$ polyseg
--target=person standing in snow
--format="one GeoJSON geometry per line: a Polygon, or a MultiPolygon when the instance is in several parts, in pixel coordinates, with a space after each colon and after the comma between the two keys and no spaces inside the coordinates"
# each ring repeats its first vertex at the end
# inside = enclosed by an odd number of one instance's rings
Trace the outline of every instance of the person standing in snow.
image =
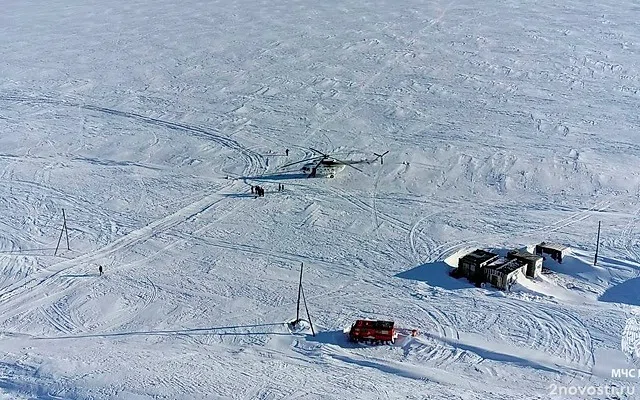
{"type": "Polygon", "coordinates": [[[289,149],[286,149],[285,152],[285,154],[288,158],[289,153],[289,149]]]}
{"type": "Polygon", "coordinates": [[[102,265],[99,265],[99,275],[102,276],[103,274],[103,269],[102,265]]]}

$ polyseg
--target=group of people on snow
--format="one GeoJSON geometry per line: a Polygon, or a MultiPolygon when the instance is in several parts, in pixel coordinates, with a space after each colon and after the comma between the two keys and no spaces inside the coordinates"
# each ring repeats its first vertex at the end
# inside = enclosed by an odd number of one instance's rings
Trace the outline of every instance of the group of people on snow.
{"type": "MultiPolygon", "coordinates": [[[[260,186],[251,186],[251,194],[255,194],[257,198],[258,197],[264,197],[264,192],[265,194],[264,188],[260,186]]],[[[280,183],[278,185],[278,191],[284,191],[284,184],[280,183]]]]}
{"type": "MultiPolygon", "coordinates": [[[[260,186],[253,186],[252,184],[251,189],[251,194],[253,194],[257,197],[264,197],[264,190],[265,189],[260,186]]],[[[284,189],[284,184],[280,183],[278,185],[278,191],[283,191],[284,189]]],[[[289,154],[289,149],[285,149],[285,155],[288,156],[289,154]]],[[[267,161],[267,167],[268,165],[268,159],[267,161]]]]}
{"type": "Polygon", "coordinates": [[[264,188],[263,188],[259,186],[252,186],[251,189],[251,193],[256,195],[256,197],[264,197],[264,188]]]}

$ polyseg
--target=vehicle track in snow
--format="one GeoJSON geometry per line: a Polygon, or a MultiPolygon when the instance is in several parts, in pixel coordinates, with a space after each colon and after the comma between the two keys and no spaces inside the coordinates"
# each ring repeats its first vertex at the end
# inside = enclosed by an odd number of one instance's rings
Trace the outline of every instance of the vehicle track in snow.
{"type": "Polygon", "coordinates": [[[474,234],[461,239],[443,243],[427,249],[427,253],[423,255],[418,254],[417,248],[415,242],[422,232],[417,230],[417,225],[430,216],[425,217],[414,224],[412,228],[409,232],[409,241],[416,257],[423,257],[428,262],[441,261],[456,252],[468,246],[479,245],[486,243],[483,239],[488,238],[494,241],[499,240],[503,240],[507,241],[515,236],[519,239],[536,236],[553,232],[587,219],[592,217],[593,212],[598,212],[603,211],[611,207],[613,203],[607,199],[596,203],[588,209],[577,211],[566,217],[549,224],[539,227],[531,229],[526,229],[518,233],[511,232],[505,233],[485,235],[486,234],[474,234]]]}
{"type": "Polygon", "coordinates": [[[326,186],[326,189],[334,196],[342,199],[346,202],[351,204],[357,208],[369,214],[375,214],[377,219],[387,222],[390,226],[398,229],[405,233],[410,231],[410,225],[404,221],[389,214],[382,213],[374,207],[374,205],[363,200],[359,194],[350,193],[350,192],[326,186]]]}
{"type": "MultiPolygon", "coordinates": [[[[0,308],[11,308],[10,304],[29,292],[36,287],[41,290],[46,286],[51,286],[51,278],[55,277],[59,285],[66,290],[72,285],[72,279],[63,277],[60,273],[64,271],[69,272],[88,263],[99,261],[116,252],[123,253],[133,246],[159,233],[170,229],[213,206],[219,200],[211,204],[207,204],[190,215],[183,215],[177,218],[163,218],[153,222],[141,229],[136,230],[100,249],[80,256],[73,259],[52,265],[40,274],[26,278],[22,281],[8,287],[0,292],[0,308]]],[[[0,96],[0,101],[5,101],[26,104],[46,104],[58,106],[78,108],[124,118],[169,129],[182,131],[197,136],[205,138],[237,152],[242,155],[246,164],[244,174],[255,174],[261,169],[263,161],[260,155],[250,150],[245,148],[236,141],[222,136],[211,130],[199,126],[172,122],[135,113],[117,110],[93,105],[83,104],[77,101],[56,99],[51,97],[9,96],[0,96]]],[[[4,313],[3,318],[10,318],[18,313],[31,302],[27,301],[22,307],[14,308],[10,314],[4,313]]],[[[70,199],[76,204],[85,204],[92,208],[89,201],[82,199],[70,199]]],[[[57,191],[60,197],[70,201],[69,196],[61,191],[57,191]]],[[[202,202],[202,200],[182,209],[184,211],[202,202]]],[[[46,188],[37,183],[31,183],[40,189],[46,188]]],[[[210,196],[205,196],[205,203],[211,200],[210,196]]],[[[52,316],[47,311],[43,308],[45,314],[52,316]]],[[[48,318],[54,322],[57,318],[48,318]]],[[[47,190],[56,190],[51,187],[47,190]]]]}
{"type": "MultiPolygon", "coordinates": [[[[504,340],[512,341],[516,346],[537,350],[566,361],[568,367],[575,367],[585,368],[583,374],[590,374],[594,364],[594,352],[593,341],[589,331],[579,318],[574,315],[569,311],[556,306],[539,302],[531,303],[506,297],[499,305],[501,311],[500,315],[519,315],[520,326],[527,332],[527,336],[523,337],[511,336],[517,332],[503,332],[502,336],[504,340]]],[[[503,324],[507,322],[498,320],[496,324],[503,324]]]]}
{"type": "Polygon", "coordinates": [[[80,332],[81,325],[73,316],[70,309],[67,296],[54,302],[47,306],[42,306],[38,307],[40,313],[50,325],[54,327],[59,333],[66,334],[70,334],[80,332]]]}
{"type": "MultiPolygon", "coordinates": [[[[633,215],[623,229],[620,235],[620,239],[627,255],[631,260],[636,262],[640,262],[640,252],[638,249],[639,245],[637,239],[633,235],[637,226],[640,221],[640,208],[635,210],[633,215]]],[[[637,272],[640,274],[640,271],[637,272]]]]}
{"type": "Polygon", "coordinates": [[[421,256],[417,244],[418,238],[421,240],[430,253],[433,249],[437,247],[435,241],[429,237],[425,238],[422,238],[423,229],[418,229],[422,222],[440,213],[442,211],[436,211],[419,219],[412,225],[408,235],[408,242],[409,242],[413,258],[415,263],[422,263],[421,256]]]}
{"type": "Polygon", "coordinates": [[[112,289],[109,291],[95,292],[93,297],[98,299],[102,296],[107,295],[135,294],[135,297],[130,299],[122,299],[127,307],[121,307],[117,312],[101,315],[93,321],[85,321],[81,331],[88,332],[107,332],[122,331],[121,327],[136,320],[140,321],[140,317],[158,300],[159,289],[148,276],[142,279],[135,279],[122,274],[111,274],[111,268],[109,272],[111,276],[108,285],[101,287],[104,289],[112,289]],[[91,322],[90,327],[85,326],[91,322]],[[129,290],[122,290],[126,288],[129,290]]]}
{"type": "MultiPolygon", "coordinates": [[[[88,262],[96,262],[109,258],[115,253],[122,254],[140,243],[160,234],[165,234],[181,224],[195,219],[201,214],[223,202],[232,202],[231,206],[223,207],[224,212],[213,219],[207,219],[207,222],[186,235],[168,234],[175,238],[156,253],[137,261],[126,263],[120,263],[109,268],[109,273],[112,274],[124,268],[132,268],[148,262],[157,256],[187,241],[198,240],[193,236],[206,230],[221,219],[236,211],[244,202],[234,201],[227,197],[220,197],[218,191],[239,185],[238,181],[229,181],[213,189],[214,193],[184,207],[175,213],[155,221],[145,227],[132,232],[107,246],[94,252],[80,256],[74,259],[56,264],[48,269],[61,268],[48,277],[44,278],[35,286],[31,286],[28,281],[25,285],[12,289],[26,296],[36,296],[35,292],[39,292],[47,288],[55,292],[57,297],[74,288],[77,283],[74,277],[70,274],[74,269],[81,268],[88,262]],[[66,271],[68,276],[60,275],[61,271],[66,271]],[[58,275],[55,280],[48,279],[58,275]],[[57,289],[50,289],[53,285],[57,289]],[[28,290],[33,287],[32,293],[28,290]]],[[[147,281],[126,280],[119,285],[131,286],[145,299],[142,305],[137,303],[120,311],[115,320],[103,319],[97,324],[92,324],[90,329],[76,326],[73,330],[77,332],[87,330],[113,330],[128,323],[137,318],[154,302],[158,295],[158,287],[150,281],[147,276],[147,281]]],[[[0,298],[0,310],[12,302],[24,302],[23,297],[7,297],[5,292],[5,299],[0,298]]],[[[6,313],[2,316],[10,317],[20,312],[27,312],[29,303],[33,304],[33,301],[27,301],[23,306],[13,310],[10,314],[6,313]]]]}
{"type": "MultiPolygon", "coordinates": [[[[184,244],[188,241],[197,241],[196,235],[207,230],[213,225],[217,224],[220,220],[237,211],[243,202],[233,202],[230,207],[217,207],[220,204],[229,202],[230,198],[222,197],[200,211],[191,215],[185,219],[185,222],[193,218],[211,208],[221,208],[225,211],[218,215],[216,215],[201,226],[186,234],[173,234],[169,232],[173,227],[169,227],[159,232],[154,233],[152,237],[162,233],[173,239],[156,252],[137,261],[125,263],[119,263],[109,268],[110,274],[116,273],[121,270],[141,267],[153,261],[154,258],[161,256],[170,250],[184,244]]],[[[115,330],[119,327],[123,326],[138,318],[153,304],[158,297],[159,289],[147,275],[142,279],[124,278],[119,284],[131,287],[136,291],[143,300],[142,304],[136,303],[116,315],[115,320],[111,320],[103,318],[99,323],[93,324],[92,330],[115,330]]]]}
{"type": "Polygon", "coordinates": [[[224,147],[232,150],[243,156],[245,162],[248,166],[245,171],[245,175],[254,175],[260,172],[264,167],[264,160],[261,155],[243,146],[237,141],[230,138],[213,128],[207,128],[200,126],[186,123],[174,122],[147,116],[138,113],[119,110],[112,108],[89,104],[85,104],[77,99],[58,99],[51,97],[42,96],[4,95],[0,94],[0,101],[27,104],[48,104],[52,105],[86,110],[128,119],[164,128],[188,133],[192,135],[210,140],[224,147]]]}
{"type": "Polygon", "coordinates": [[[64,272],[71,273],[78,269],[85,269],[87,264],[97,264],[109,258],[115,253],[122,253],[134,246],[162,232],[170,230],[201,213],[227,198],[221,197],[215,192],[205,196],[200,200],[190,204],[171,214],[150,223],[143,227],[129,233],[109,244],[89,253],[84,254],[72,259],[55,264],[40,272],[4,289],[0,294],[0,310],[6,310],[1,314],[4,321],[36,304],[48,299],[39,299],[38,292],[48,289],[57,294],[51,296],[60,297],[64,291],[50,289],[62,287],[66,290],[75,281],[71,278],[62,276],[64,272]],[[28,300],[24,297],[35,297],[28,300]]]}

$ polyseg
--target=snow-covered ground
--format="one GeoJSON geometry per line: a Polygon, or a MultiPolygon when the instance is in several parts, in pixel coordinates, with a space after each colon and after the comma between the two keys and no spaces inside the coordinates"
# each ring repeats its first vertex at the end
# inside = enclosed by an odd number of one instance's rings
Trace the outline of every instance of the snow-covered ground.
{"type": "Polygon", "coordinates": [[[578,390],[607,390],[610,398],[639,398],[622,391],[634,388],[638,380],[612,378],[612,369],[637,367],[620,349],[626,320],[640,311],[640,66],[640,6],[634,1],[435,1],[413,0],[156,1],[3,0],[0,23],[0,398],[77,399],[315,398],[320,399],[505,399],[606,398],[608,394],[582,395],[578,390]],[[468,249],[528,247],[543,240],[570,244],[574,252],[537,281],[522,280],[511,294],[474,286],[446,274],[450,265],[468,249]],[[362,173],[349,167],[334,179],[303,179],[297,169],[278,166],[313,156],[309,146],[351,160],[389,150],[382,164],[361,164],[362,173]],[[358,318],[393,319],[400,327],[419,329],[420,336],[400,339],[394,346],[368,347],[347,343],[342,330],[358,318]],[[316,332],[289,332],[286,322],[294,318],[299,264],[305,264],[304,290],[316,332]],[[65,210],[71,247],[54,254],[65,210]],[[599,264],[592,266],[598,221],[603,221],[599,264]],[[268,193],[257,200],[250,193],[251,185],[262,185],[268,193]]]}

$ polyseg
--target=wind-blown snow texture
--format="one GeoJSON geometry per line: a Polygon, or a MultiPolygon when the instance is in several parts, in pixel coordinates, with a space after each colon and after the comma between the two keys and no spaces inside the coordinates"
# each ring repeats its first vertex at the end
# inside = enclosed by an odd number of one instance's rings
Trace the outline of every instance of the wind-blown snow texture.
{"type": "Polygon", "coordinates": [[[626,319],[639,311],[640,146],[638,140],[640,93],[640,8],[635,1],[423,1],[419,0],[327,1],[154,1],[4,0],[0,22],[0,398],[79,399],[224,398],[413,399],[495,399],[554,398],[553,385],[596,386],[635,384],[611,379],[611,368],[631,367],[619,347],[626,319]],[[575,249],[568,261],[537,281],[522,279],[515,292],[505,293],[448,277],[447,269],[466,249],[523,247],[543,240],[565,243],[575,249]],[[354,160],[390,149],[382,164],[361,165],[365,174],[348,168],[334,179],[302,179],[295,168],[280,170],[278,166],[312,156],[309,146],[354,160]],[[420,329],[421,335],[393,346],[368,347],[348,345],[341,330],[358,318],[394,319],[400,327],[420,329]],[[317,335],[288,331],[284,322],[294,318],[299,263],[305,263],[305,292],[317,335]],[[53,256],[65,209],[71,247],[53,256]],[[603,221],[601,263],[592,267],[597,221],[603,221]],[[249,186],[259,184],[267,190],[265,198],[253,199],[249,186]],[[105,266],[105,276],[97,276],[98,265],[105,266]]]}

